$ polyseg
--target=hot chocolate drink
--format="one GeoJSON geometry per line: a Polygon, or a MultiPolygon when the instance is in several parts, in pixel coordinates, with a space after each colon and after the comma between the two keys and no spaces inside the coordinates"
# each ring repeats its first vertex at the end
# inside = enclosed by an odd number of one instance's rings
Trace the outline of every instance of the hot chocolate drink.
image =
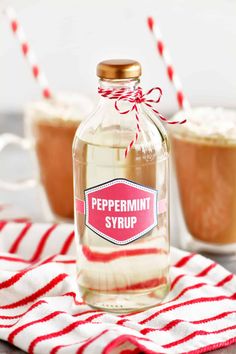
{"type": "Polygon", "coordinates": [[[58,119],[52,121],[40,119],[34,123],[34,133],[36,140],[36,152],[40,168],[41,181],[44,186],[52,212],[59,217],[71,219],[73,218],[73,185],[72,162],[72,154],[71,152],[73,139],[79,122],[73,121],[66,121],[62,119],[58,119]]]}
{"type": "Polygon", "coordinates": [[[198,108],[185,113],[189,120],[184,126],[176,128],[172,134],[172,148],[176,170],[177,179],[182,207],[187,229],[194,238],[201,241],[212,244],[227,244],[236,243],[236,112],[218,108],[198,108]]]}
{"type": "Polygon", "coordinates": [[[72,144],[75,133],[82,119],[91,109],[92,105],[90,100],[79,95],[62,95],[53,100],[41,101],[30,104],[26,112],[26,126],[35,146],[35,150],[38,162],[40,177],[41,182],[45,190],[50,208],[54,216],[64,219],[73,219],[73,189],[72,166],[72,144]]]}

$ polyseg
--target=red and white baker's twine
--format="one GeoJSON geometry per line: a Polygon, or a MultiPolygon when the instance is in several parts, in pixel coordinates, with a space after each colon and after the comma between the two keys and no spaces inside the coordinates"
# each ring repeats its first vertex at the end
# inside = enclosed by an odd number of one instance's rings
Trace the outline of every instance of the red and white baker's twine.
{"type": "Polygon", "coordinates": [[[154,20],[152,17],[148,17],[147,22],[149,28],[152,34],[157,47],[158,52],[163,60],[164,64],[165,64],[168,77],[172,84],[176,92],[176,96],[179,108],[187,110],[186,109],[190,108],[190,105],[183,92],[182,85],[179,78],[176,73],[173,66],[170,54],[163,40],[162,35],[159,28],[155,25],[154,20]]]}
{"type": "Polygon", "coordinates": [[[139,114],[139,105],[143,104],[150,108],[161,120],[169,124],[182,124],[186,122],[186,119],[179,121],[170,121],[160,113],[157,109],[153,107],[153,104],[158,104],[162,96],[162,92],[161,88],[157,87],[150,89],[147,93],[143,93],[142,88],[138,87],[133,90],[128,88],[110,89],[106,89],[99,87],[98,92],[101,96],[110,99],[116,99],[114,105],[117,111],[121,114],[127,114],[133,111],[135,112],[136,124],[136,131],[134,139],[131,140],[125,151],[125,158],[128,154],[135,142],[138,140],[139,134],[141,132],[139,114]],[[119,101],[123,101],[130,102],[131,104],[130,108],[123,111],[119,108],[119,101]],[[158,96],[154,99],[148,98],[148,96],[155,92],[157,90],[158,96]]]}
{"type": "Polygon", "coordinates": [[[10,23],[10,24],[12,31],[16,36],[20,44],[22,52],[24,56],[28,62],[31,68],[33,77],[36,79],[39,84],[40,88],[41,88],[43,97],[47,99],[51,98],[52,96],[51,90],[49,88],[48,81],[44,73],[40,68],[37,61],[36,57],[30,45],[26,38],[24,31],[17,18],[17,16],[15,10],[11,7],[7,7],[4,11],[10,23]]]}

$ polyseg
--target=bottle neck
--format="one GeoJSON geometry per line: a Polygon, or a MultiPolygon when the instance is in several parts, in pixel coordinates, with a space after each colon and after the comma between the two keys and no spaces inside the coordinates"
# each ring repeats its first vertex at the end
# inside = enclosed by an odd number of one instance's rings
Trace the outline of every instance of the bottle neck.
{"type": "Polygon", "coordinates": [[[125,88],[129,89],[134,90],[138,87],[140,80],[138,79],[128,79],[116,80],[100,79],[99,82],[99,87],[103,89],[116,89],[125,88]]]}

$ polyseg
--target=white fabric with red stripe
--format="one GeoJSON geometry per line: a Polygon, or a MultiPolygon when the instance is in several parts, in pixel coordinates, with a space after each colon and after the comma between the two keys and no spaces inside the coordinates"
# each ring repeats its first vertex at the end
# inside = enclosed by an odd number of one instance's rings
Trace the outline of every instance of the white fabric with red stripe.
{"type": "Polygon", "coordinates": [[[117,353],[130,354],[142,351],[146,353],[201,353],[236,342],[236,277],[222,267],[199,255],[190,254],[173,248],[171,252],[172,261],[171,274],[172,284],[170,294],[162,305],[139,313],[117,315],[95,310],[83,303],[78,292],[75,275],[73,225],[61,225],[6,222],[2,221],[0,227],[0,338],[9,342],[30,353],[58,354],[71,353],[93,353],[100,354],[117,353]]]}

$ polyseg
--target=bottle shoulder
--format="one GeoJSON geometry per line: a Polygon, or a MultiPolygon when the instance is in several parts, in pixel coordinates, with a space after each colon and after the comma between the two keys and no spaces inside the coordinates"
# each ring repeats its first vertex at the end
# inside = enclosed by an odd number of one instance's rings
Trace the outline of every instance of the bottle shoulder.
{"type": "Polygon", "coordinates": [[[101,146],[105,146],[111,148],[116,148],[125,149],[134,139],[135,141],[132,148],[141,153],[148,153],[160,158],[169,154],[169,142],[167,133],[164,127],[158,118],[153,117],[146,109],[139,107],[138,116],[137,120],[136,112],[131,111],[126,114],[120,114],[114,107],[114,101],[112,101],[105,108],[101,103],[94,111],[78,128],[75,137],[73,147],[73,151],[76,151],[79,147],[79,142],[82,141],[87,144],[101,146]]]}

